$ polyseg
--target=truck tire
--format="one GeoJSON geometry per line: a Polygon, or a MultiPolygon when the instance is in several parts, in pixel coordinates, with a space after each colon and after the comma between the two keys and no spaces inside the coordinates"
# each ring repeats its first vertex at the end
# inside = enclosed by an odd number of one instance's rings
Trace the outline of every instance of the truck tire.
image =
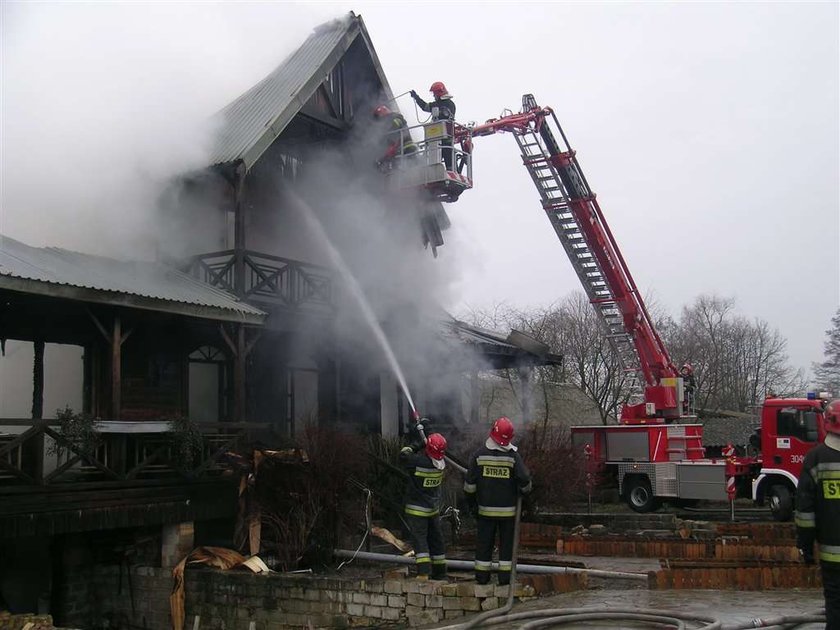
{"type": "Polygon", "coordinates": [[[634,511],[640,513],[646,513],[654,511],[659,508],[659,500],[655,498],[649,479],[645,476],[636,475],[627,481],[627,486],[625,495],[628,506],[634,511]]]}
{"type": "Polygon", "coordinates": [[[793,495],[790,488],[786,485],[777,484],[770,487],[768,494],[768,501],[770,509],[774,519],[781,522],[788,521],[793,517],[794,505],[793,495]]]}

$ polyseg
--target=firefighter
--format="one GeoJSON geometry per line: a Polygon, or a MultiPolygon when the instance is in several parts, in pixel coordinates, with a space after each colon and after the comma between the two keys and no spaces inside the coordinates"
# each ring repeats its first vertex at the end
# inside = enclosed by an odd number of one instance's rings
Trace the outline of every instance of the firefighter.
{"type": "Polygon", "coordinates": [[[530,493],[532,487],[530,475],[516,447],[511,442],[514,435],[514,428],[508,417],[500,417],[495,421],[485,444],[474,453],[470,460],[464,486],[468,504],[477,521],[477,538],[475,562],[476,583],[485,584],[490,582],[493,550],[497,529],[499,533],[499,566],[498,585],[509,585],[511,573],[515,514],[518,495],[530,493]]]}
{"type": "Polygon", "coordinates": [[[397,155],[412,155],[417,152],[417,148],[412,138],[405,118],[398,112],[394,112],[385,105],[378,105],[373,112],[373,118],[378,124],[381,130],[385,151],[377,161],[377,166],[382,170],[390,170],[397,155]]]}
{"type": "Polygon", "coordinates": [[[805,564],[814,564],[814,542],[817,542],[825,598],[826,630],[840,630],[840,398],[831,402],[824,411],[824,420],[826,435],[824,442],[814,447],[806,454],[796,493],[796,506],[797,546],[805,564]]]}
{"type": "Polygon", "coordinates": [[[684,363],[680,370],[680,375],[683,379],[683,383],[685,395],[685,400],[684,405],[686,413],[691,413],[694,409],[694,402],[696,383],[693,367],[690,363],[684,363]]]}
{"type": "Polygon", "coordinates": [[[441,486],[444,477],[446,440],[440,433],[432,433],[426,440],[424,445],[413,445],[404,447],[400,454],[401,461],[410,476],[406,486],[404,512],[413,542],[418,580],[446,579],[447,573],[445,555],[445,547],[440,520],[441,486]]]}
{"type": "MultiPolygon", "coordinates": [[[[410,93],[418,107],[424,111],[430,113],[433,121],[447,121],[447,130],[451,137],[453,131],[452,124],[455,118],[456,107],[444,84],[437,80],[430,86],[430,91],[434,97],[434,101],[428,103],[424,100],[412,89],[410,93]]],[[[440,141],[443,160],[447,170],[451,171],[453,167],[452,137],[440,141]]]]}

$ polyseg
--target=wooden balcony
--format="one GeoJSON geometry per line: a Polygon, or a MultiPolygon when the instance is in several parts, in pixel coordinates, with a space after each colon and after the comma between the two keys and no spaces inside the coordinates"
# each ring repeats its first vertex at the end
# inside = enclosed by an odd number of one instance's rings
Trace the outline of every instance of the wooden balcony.
{"type": "Polygon", "coordinates": [[[54,533],[228,516],[236,512],[236,486],[240,476],[227,462],[227,454],[250,441],[252,432],[266,429],[266,425],[256,424],[209,423],[200,426],[201,438],[194,442],[192,462],[184,462],[178,443],[166,422],[99,421],[94,425],[98,435],[95,447],[90,450],[66,438],[53,420],[0,419],[0,500],[0,537],[36,533],[50,534],[54,533]]]}
{"type": "Polygon", "coordinates": [[[330,310],[333,305],[333,282],[331,272],[326,268],[276,256],[245,250],[239,253],[235,250],[226,250],[199,255],[193,258],[190,264],[190,274],[204,282],[250,301],[264,302],[291,309],[311,309],[330,310]]]}

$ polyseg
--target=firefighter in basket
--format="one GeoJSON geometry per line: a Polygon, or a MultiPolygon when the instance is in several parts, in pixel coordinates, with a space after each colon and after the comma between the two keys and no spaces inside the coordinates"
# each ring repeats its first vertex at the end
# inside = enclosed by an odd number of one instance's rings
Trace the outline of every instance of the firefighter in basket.
{"type": "Polygon", "coordinates": [[[398,156],[408,156],[417,153],[417,148],[411,136],[406,119],[398,112],[394,112],[384,104],[376,107],[373,112],[373,117],[382,138],[382,144],[384,151],[377,160],[377,167],[383,172],[387,172],[392,169],[398,156]]]}

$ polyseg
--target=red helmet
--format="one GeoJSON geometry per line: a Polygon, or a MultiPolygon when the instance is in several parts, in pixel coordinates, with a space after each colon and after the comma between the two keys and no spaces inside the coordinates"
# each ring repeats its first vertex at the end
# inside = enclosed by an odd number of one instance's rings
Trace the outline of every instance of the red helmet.
{"type": "Polygon", "coordinates": [[[689,363],[685,363],[681,368],[680,372],[685,372],[689,374],[693,374],[693,366],[689,363]]]}
{"type": "Polygon", "coordinates": [[[509,445],[514,435],[514,430],[513,425],[509,418],[505,417],[500,417],[495,421],[490,433],[490,437],[498,444],[505,447],[509,445]]]}
{"type": "Polygon", "coordinates": [[[825,430],[831,433],[840,434],[840,399],[836,399],[827,406],[824,411],[825,430]]]}
{"type": "Polygon", "coordinates": [[[433,459],[438,460],[443,460],[447,446],[447,442],[443,435],[439,433],[432,433],[427,439],[425,449],[426,454],[433,459]]]}
{"type": "Polygon", "coordinates": [[[388,115],[392,113],[390,109],[385,105],[378,105],[373,111],[373,117],[378,118],[388,115]]]}
{"type": "Polygon", "coordinates": [[[439,81],[432,83],[430,91],[435,97],[439,97],[448,94],[448,91],[443,83],[439,81]]]}

